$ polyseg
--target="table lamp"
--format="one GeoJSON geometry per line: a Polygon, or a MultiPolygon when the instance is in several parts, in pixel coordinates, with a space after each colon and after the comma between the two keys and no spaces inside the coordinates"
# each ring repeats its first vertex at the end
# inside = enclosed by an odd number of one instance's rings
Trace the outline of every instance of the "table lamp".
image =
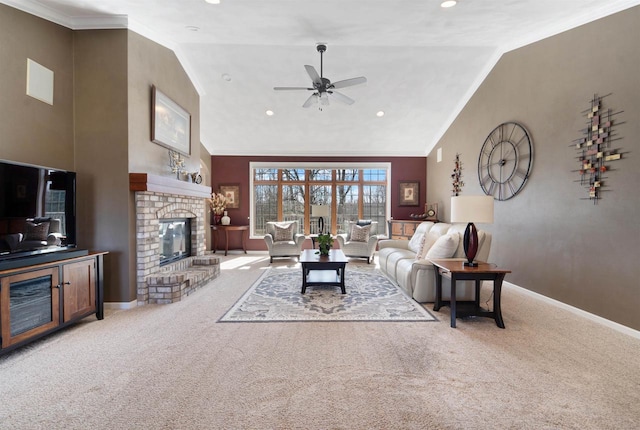
{"type": "Polygon", "coordinates": [[[323,234],[324,228],[324,217],[330,217],[330,207],[327,205],[311,205],[311,217],[318,217],[318,234],[323,234]]]}
{"type": "Polygon", "coordinates": [[[451,198],[451,222],[468,222],[464,235],[463,242],[464,249],[467,260],[463,265],[471,267],[477,267],[479,263],[474,263],[474,259],[478,249],[478,235],[474,222],[481,223],[493,223],[494,209],[494,200],[493,196],[455,196],[451,198]]]}

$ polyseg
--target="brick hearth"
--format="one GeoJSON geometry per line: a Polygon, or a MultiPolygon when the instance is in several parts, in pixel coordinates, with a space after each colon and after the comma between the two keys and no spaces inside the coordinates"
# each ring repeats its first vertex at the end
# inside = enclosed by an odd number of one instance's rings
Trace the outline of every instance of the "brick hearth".
{"type": "Polygon", "coordinates": [[[136,267],[137,299],[138,305],[153,303],[170,303],[179,300],[219,275],[219,259],[207,253],[205,239],[205,228],[209,225],[206,221],[206,200],[210,195],[210,188],[169,178],[142,174],[130,174],[130,189],[135,192],[136,220],[136,267]],[[159,263],[160,238],[159,233],[159,219],[191,218],[191,257],[162,267],[159,263]]]}

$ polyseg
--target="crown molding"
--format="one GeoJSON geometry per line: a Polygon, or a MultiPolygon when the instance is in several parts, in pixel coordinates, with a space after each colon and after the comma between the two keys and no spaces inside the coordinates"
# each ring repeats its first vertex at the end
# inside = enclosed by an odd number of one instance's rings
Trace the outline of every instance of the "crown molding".
{"type": "Polygon", "coordinates": [[[73,30],[98,29],[122,29],[128,27],[128,19],[126,15],[110,15],[112,16],[99,15],[84,17],[74,17],[65,15],[43,4],[34,2],[30,0],[0,0],[0,2],[14,8],[46,20],[73,30]]]}

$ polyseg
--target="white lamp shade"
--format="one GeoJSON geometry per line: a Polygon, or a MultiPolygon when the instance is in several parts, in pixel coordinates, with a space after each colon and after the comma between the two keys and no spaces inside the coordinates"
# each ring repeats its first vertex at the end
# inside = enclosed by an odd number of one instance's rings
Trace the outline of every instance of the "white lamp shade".
{"type": "Polygon", "coordinates": [[[493,223],[494,217],[494,198],[491,196],[455,196],[451,198],[451,222],[493,223]]]}
{"type": "Polygon", "coordinates": [[[327,205],[311,205],[311,216],[316,217],[329,217],[330,215],[330,207],[327,205]]]}

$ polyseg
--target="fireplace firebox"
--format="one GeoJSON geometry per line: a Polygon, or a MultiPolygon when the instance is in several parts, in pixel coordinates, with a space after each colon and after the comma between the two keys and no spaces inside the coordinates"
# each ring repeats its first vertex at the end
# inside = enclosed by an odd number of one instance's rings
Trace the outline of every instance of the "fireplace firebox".
{"type": "Polygon", "coordinates": [[[186,258],[191,255],[191,223],[189,218],[183,218],[181,219],[161,219],[159,223],[160,257],[160,266],[186,258]]]}

